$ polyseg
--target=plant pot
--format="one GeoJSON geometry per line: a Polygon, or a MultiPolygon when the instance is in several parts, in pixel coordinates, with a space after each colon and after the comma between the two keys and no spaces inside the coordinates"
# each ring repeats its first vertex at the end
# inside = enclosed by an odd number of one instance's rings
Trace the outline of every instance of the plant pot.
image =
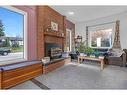
{"type": "Polygon", "coordinates": [[[100,53],[99,52],[95,52],[94,54],[96,58],[97,56],[97,59],[100,55],[100,53]]]}
{"type": "Polygon", "coordinates": [[[80,53],[80,56],[84,56],[84,53],[80,53]]]}
{"type": "Polygon", "coordinates": [[[90,53],[87,53],[87,56],[90,56],[90,53]]]}

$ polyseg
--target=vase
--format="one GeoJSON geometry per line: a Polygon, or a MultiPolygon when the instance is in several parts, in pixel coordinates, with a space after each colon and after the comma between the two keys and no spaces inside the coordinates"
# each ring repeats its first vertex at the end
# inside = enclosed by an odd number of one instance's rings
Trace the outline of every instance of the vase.
{"type": "Polygon", "coordinates": [[[93,53],[96,55],[94,56],[98,58],[100,55],[100,53],[98,52],[93,53]]]}

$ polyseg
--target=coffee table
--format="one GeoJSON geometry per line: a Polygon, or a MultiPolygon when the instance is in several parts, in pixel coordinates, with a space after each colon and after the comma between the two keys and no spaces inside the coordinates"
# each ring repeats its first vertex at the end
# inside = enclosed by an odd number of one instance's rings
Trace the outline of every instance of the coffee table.
{"type": "Polygon", "coordinates": [[[98,58],[94,57],[82,56],[78,56],[78,61],[79,65],[81,61],[82,62],[84,60],[88,60],[99,61],[101,65],[100,68],[102,71],[104,68],[105,62],[104,61],[104,57],[100,57],[98,58]]]}

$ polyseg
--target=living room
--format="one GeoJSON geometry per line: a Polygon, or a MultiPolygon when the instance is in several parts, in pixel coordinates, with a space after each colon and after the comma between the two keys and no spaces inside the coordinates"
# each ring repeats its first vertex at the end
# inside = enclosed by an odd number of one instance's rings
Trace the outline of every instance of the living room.
{"type": "Polygon", "coordinates": [[[41,5],[39,6],[4,6],[0,7],[0,22],[1,32],[0,36],[1,42],[1,50],[0,77],[0,88],[3,89],[65,89],[126,89],[127,87],[126,74],[127,70],[126,65],[127,60],[126,53],[127,46],[126,41],[126,28],[127,6],[52,6],[41,5]],[[15,31],[12,33],[9,31],[15,31]]]}

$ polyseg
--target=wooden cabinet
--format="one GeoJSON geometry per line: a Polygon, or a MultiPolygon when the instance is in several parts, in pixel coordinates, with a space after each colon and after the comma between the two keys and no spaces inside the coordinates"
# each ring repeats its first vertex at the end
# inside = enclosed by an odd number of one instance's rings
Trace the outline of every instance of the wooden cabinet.
{"type": "Polygon", "coordinates": [[[51,64],[50,64],[47,66],[43,66],[43,74],[49,73],[50,72],[64,65],[64,60],[56,62],[55,62],[51,64]]]}
{"type": "Polygon", "coordinates": [[[0,71],[0,89],[7,89],[21,83],[33,78],[42,74],[42,64],[41,63],[39,64],[35,64],[28,66],[23,67],[9,70],[4,70],[0,71]]]}
{"type": "Polygon", "coordinates": [[[69,56],[68,58],[55,62],[52,63],[46,66],[43,66],[43,74],[45,74],[55,70],[60,67],[66,64],[71,62],[71,58],[69,56]]]}

